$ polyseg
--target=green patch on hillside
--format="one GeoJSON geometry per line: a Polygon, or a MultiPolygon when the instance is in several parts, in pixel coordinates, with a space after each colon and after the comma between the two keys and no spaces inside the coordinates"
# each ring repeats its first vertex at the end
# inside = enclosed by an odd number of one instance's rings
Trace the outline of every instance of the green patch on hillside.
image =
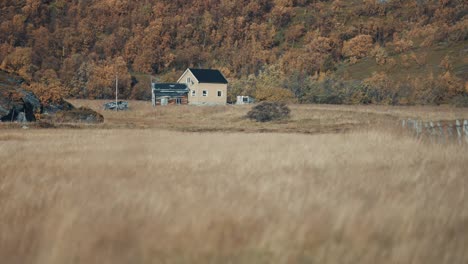
{"type": "Polygon", "coordinates": [[[383,65],[379,65],[374,58],[368,57],[360,60],[356,63],[352,64],[347,61],[338,65],[336,75],[340,78],[347,80],[363,80],[370,77],[375,72],[385,72],[391,78],[396,81],[401,81],[414,76],[426,76],[432,73],[435,75],[439,74],[445,69],[439,65],[443,59],[448,56],[451,67],[451,71],[458,77],[466,81],[468,80],[468,41],[464,41],[456,44],[440,43],[436,46],[424,48],[415,49],[404,53],[388,56],[387,63],[383,65]],[[389,61],[394,60],[393,64],[389,61]]]}

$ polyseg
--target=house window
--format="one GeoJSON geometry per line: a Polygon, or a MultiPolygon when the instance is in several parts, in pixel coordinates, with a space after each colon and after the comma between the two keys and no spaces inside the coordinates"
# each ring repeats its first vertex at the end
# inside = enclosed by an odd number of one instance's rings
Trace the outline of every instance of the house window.
{"type": "Polygon", "coordinates": [[[181,104],[182,102],[182,98],[176,98],[176,104],[181,104]]]}
{"type": "Polygon", "coordinates": [[[222,96],[222,91],[217,91],[217,96],[220,97],[222,96]]]}
{"type": "Polygon", "coordinates": [[[208,91],[207,90],[203,90],[202,92],[202,96],[206,97],[208,95],[208,91]]]}
{"type": "Polygon", "coordinates": [[[192,97],[196,96],[196,91],[195,90],[191,90],[191,93],[192,97]]]}
{"type": "Polygon", "coordinates": [[[187,84],[190,85],[192,84],[190,77],[188,77],[186,81],[187,84]]]}

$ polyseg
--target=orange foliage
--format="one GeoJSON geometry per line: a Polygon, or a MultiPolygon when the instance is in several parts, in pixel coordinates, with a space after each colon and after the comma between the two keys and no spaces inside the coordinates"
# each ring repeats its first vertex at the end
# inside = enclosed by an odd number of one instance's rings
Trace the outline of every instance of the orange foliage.
{"type": "Polygon", "coordinates": [[[370,51],[370,55],[374,57],[377,63],[377,64],[382,65],[386,64],[388,55],[385,49],[379,45],[377,45],[370,51]]]}
{"type": "Polygon", "coordinates": [[[359,35],[349,40],[344,42],[342,52],[346,57],[350,57],[361,58],[367,56],[371,49],[372,49],[373,41],[371,36],[369,35],[359,35]]]}
{"type": "Polygon", "coordinates": [[[40,99],[41,103],[45,106],[56,103],[60,103],[65,94],[62,88],[59,83],[55,82],[54,83],[46,84],[34,82],[29,86],[26,88],[30,90],[40,99]]]}
{"type": "Polygon", "coordinates": [[[446,71],[446,72],[440,75],[438,79],[438,81],[444,91],[445,97],[449,98],[462,93],[464,90],[464,85],[463,81],[459,78],[458,78],[453,74],[449,71],[446,71]]]}
{"type": "Polygon", "coordinates": [[[426,65],[427,59],[427,53],[422,53],[416,54],[413,52],[412,51],[409,55],[412,60],[420,67],[426,65]]]}
{"type": "Polygon", "coordinates": [[[393,48],[395,52],[400,53],[405,52],[413,48],[414,43],[410,40],[404,38],[400,38],[398,34],[394,34],[394,39],[391,45],[393,48]]]}
{"type": "Polygon", "coordinates": [[[286,40],[289,42],[294,42],[304,35],[306,30],[305,30],[304,26],[299,24],[300,25],[295,25],[290,27],[288,31],[286,33],[286,40]]]}
{"type": "Polygon", "coordinates": [[[31,79],[32,75],[32,68],[31,70],[32,62],[32,48],[27,48],[17,47],[13,52],[6,56],[6,57],[3,61],[0,66],[1,68],[6,70],[15,72],[24,78],[31,79]]]}
{"type": "Polygon", "coordinates": [[[364,80],[364,84],[371,88],[375,90],[376,95],[374,97],[377,101],[373,103],[394,104],[395,102],[395,96],[397,92],[397,87],[387,75],[383,72],[374,72],[372,76],[364,80]]]}
{"type": "Polygon", "coordinates": [[[453,69],[452,65],[450,61],[450,57],[448,56],[449,55],[445,56],[442,60],[439,65],[439,67],[443,68],[447,72],[452,70],[453,69]]]}
{"type": "Polygon", "coordinates": [[[295,101],[294,96],[294,95],[291,91],[284,88],[278,87],[261,87],[256,89],[255,98],[259,101],[281,102],[286,102],[290,103],[295,101]]]}
{"type": "MultiPolygon", "coordinates": [[[[392,67],[396,62],[392,55],[423,47],[436,45],[440,41],[466,41],[468,20],[461,11],[466,9],[466,4],[459,0],[423,1],[388,1],[364,0],[359,6],[343,0],[325,1],[294,0],[176,1],[160,1],[152,0],[138,1],[116,0],[76,1],[57,0],[53,1],[24,0],[20,1],[3,1],[0,5],[2,12],[0,19],[0,67],[19,73],[29,80],[51,86],[42,79],[47,70],[56,71],[59,88],[75,97],[106,98],[112,96],[116,71],[114,65],[121,65],[119,92],[123,97],[140,97],[144,89],[132,81],[129,72],[163,75],[167,73],[179,73],[187,67],[219,68],[232,79],[246,78],[250,75],[256,75],[270,65],[277,65],[283,80],[295,74],[303,75],[331,74],[344,58],[354,63],[365,57],[373,57],[378,64],[392,67]]],[[[403,63],[410,67],[415,64],[424,65],[426,60],[410,55],[404,54],[403,63]]],[[[277,87],[273,84],[265,87],[277,87]]]]}
{"type": "Polygon", "coordinates": [[[98,64],[93,65],[93,70],[88,85],[88,92],[87,96],[91,98],[115,98],[115,86],[116,78],[118,78],[118,91],[121,98],[125,98],[129,96],[130,89],[131,77],[128,72],[126,64],[122,57],[119,57],[112,60],[104,61],[98,64]]]}

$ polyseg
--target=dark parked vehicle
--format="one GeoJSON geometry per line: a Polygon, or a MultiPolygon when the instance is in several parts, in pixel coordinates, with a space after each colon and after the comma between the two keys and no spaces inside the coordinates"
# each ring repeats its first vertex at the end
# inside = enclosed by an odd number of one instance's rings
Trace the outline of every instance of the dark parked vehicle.
{"type": "Polygon", "coordinates": [[[104,104],[104,110],[128,110],[128,102],[124,101],[118,101],[117,104],[114,100],[113,102],[111,102],[104,104]]]}

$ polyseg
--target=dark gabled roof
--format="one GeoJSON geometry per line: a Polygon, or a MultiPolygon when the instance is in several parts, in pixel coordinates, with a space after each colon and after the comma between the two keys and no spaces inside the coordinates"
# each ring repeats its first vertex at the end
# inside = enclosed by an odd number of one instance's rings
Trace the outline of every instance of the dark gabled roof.
{"type": "Polygon", "coordinates": [[[216,83],[227,84],[228,82],[219,70],[207,69],[197,69],[189,68],[189,69],[200,83],[216,83]]]}
{"type": "Polygon", "coordinates": [[[189,93],[189,89],[186,84],[180,83],[152,83],[153,90],[156,97],[168,96],[169,97],[176,97],[185,96],[189,93]]]}
{"type": "Polygon", "coordinates": [[[182,83],[154,83],[152,84],[153,89],[158,90],[175,90],[173,91],[187,90],[188,92],[188,88],[186,84],[182,83]]]}

